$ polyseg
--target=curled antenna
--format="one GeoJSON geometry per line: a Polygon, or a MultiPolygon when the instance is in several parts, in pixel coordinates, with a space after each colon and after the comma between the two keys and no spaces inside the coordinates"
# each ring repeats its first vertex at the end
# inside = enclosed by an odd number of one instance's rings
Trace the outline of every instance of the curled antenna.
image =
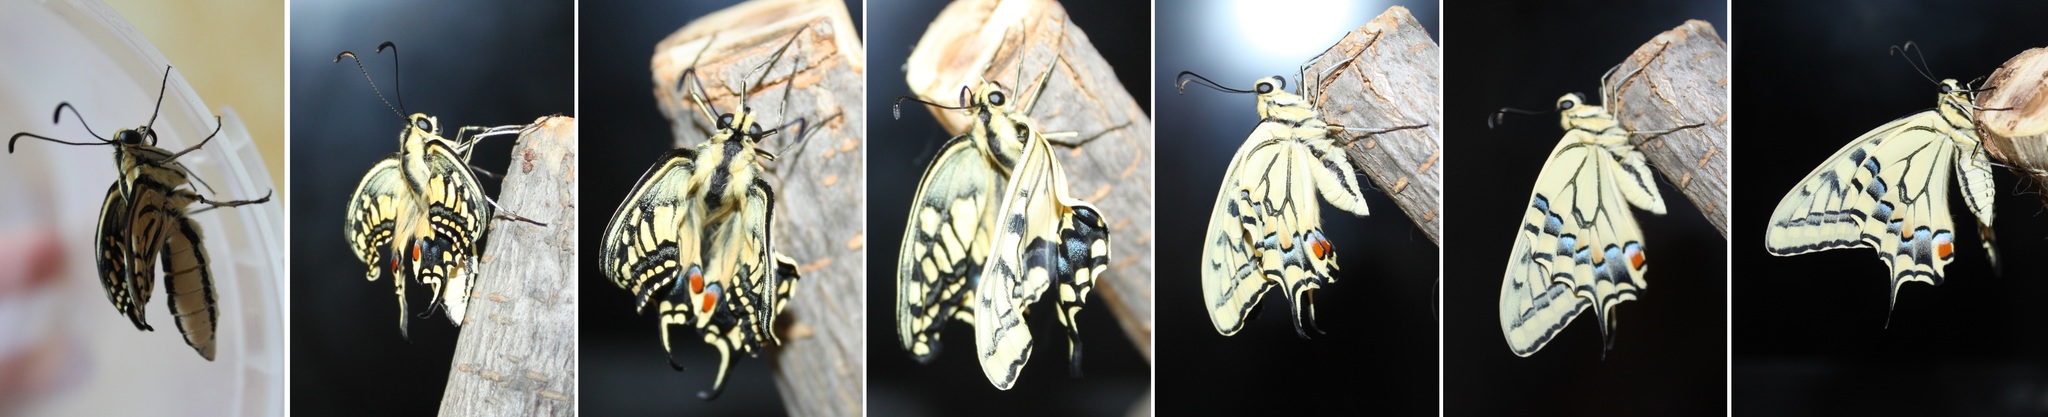
{"type": "Polygon", "coordinates": [[[88,142],[72,142],[26,132],[21,132],[11,136],[8,142],[8,152],[13,153],[17,141],[24,136],[62,144],[82,146],[110,145],[114,143],[92,131],[75,107],[66,102],[60,102],[53,114],[53,124],[61,122],[61,115],[64,109],[70,108],[75,116],[91,135],[101,142],[96,143],[88,142]]]}
{"type": "Polygon", "coordinates": [[[1230,93],[1254,93],[1250,90],[1242,90],[1225,87],[1196,73],[1189,71],[1181,71],[1176,78],[1176,85],[1179,92],[1184,94],[1186,85],[1191,82],[1211,88],[1220,91],[1230,93]]]}
{"type": "Polygon", "coordinates": [[[1903,46],[1895,45],[1890,47],[1889,54],[1901,56],[1910,66],[1922,75],[1926,79],[1935,84],[1940,84],[1940,82],[1935,80],[1931,75],[1931,69],[1927,67],[1926,61],[1921,51],[1923,48],[1915,48],[1916,44],[1908,40],[1903,46]],[[1912,58],[1904,54],[1909,51],[1920,58],[1917,66],[1912,58]]]}
{"type": "MultiPolygon", "coordinates": [[[[403,120],[406,116],[403,110],[402,96],[400,96],[400,105],[395,107],[381,94],[381,90],[367,72],[356,53],[349,51],[343,51],[335,57],[333,62],[338,63],[341,59],[346,58],[353,60],[380,100],[399,117],[403,120]]],[[[394,76],[396,80],[397,54],[393,42],[386,41],[377,48],[377,52],[381,52],[388,47],[394,50],[394,76]]]]}
{"type": "Polygon", "coordinates": [[[1510,113],[1528,115],[1541,115],[1551,112],[1545,111],[1534,111],[1511,108],[1504,107],[1490,115],[1488,121],[1489,130],[1505,123],[1505,115],[1510,113]]]}
{"type": "Polygon", "coordinates": [[[899,96],[892,106],[892,115],[894,119],[900,120],[901,116],[901,103],[905,101],[910,101],[938,108],[952,110],[961,110],[967,109],[971,108],[963,102],[965,101],[964,96],[962,106],[948,106],[927,101],[911,96],[899,96]]]}

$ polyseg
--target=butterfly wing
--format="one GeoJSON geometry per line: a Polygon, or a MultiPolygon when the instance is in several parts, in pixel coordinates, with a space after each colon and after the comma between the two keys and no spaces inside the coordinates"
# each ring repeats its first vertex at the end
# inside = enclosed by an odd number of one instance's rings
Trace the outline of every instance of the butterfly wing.
{"type": "Polygon", "coordinates": [[[694,167],[695,149],[683,148],[668,152],[637,182],[633,190],[611,218],[606,230],[601,251],[602,268],[616,285],[634,295],[636,311],[641,311],[683,272],[697,266],[699,231],[682,227],[691,209],[684,196],[694,167]]]}
{"type": "Polygon", "coordinates": [[[1584,131],[1572,131],[1558,144],[1539,175],[1504,276],[1500,305],[1501,323],[1511,351],[1520,356],[1528,356],[1539,350],[1581,312],[1591,307],[1600,317],[1604,346],[1611,348],[1616,324],[1614,309],[1620,303],[1636,299],[1637,292],[1646,287],[1642,234],[1628,208],[1643,196],[1654,195],[1654,183],[1635,180],[1648,177],[1626,175],[1633,149],[1601,147],[1584,131]]]}
{"type": "Polygon", "coordinates": [[[135,248],[129,238],[132,211],[128,200],[123,194],[122,182],[111,185],[103,204],[97,231],[96,260],[104,289],[109,299],[123,316],[127,317],[141,330],[152,330],[143,319],[142,311],[147,295],[135,293],[133,281],[138,274],[147,276],[151,271],[136,270],[133,261],[135,248]]]}
{"type": "MultiPolygon", "coordinates": [[[[1212,322],[1220,333],[1227,336],[1239,331],[1267,290],[1281,285],[1292,306],[1298,335],[1307,338],[1306,328],[1313,327],[1313,309],[1308,292],[1334,281],[1335,255],[1320,229],[1320,206],[1315,198],[1320,187],[1324,196],[1363,213],[1364,204],[1351,170],[1339,152],[1317,152],[1313,147],[1293,139],[1296,129],[1270,122],[1259,125],[1232,159],[1212,213],[1204,255],[1203,291],[1212,322]]],[[[1329,139],[1318,137],[1319,142],[1327,145],[1329,139]]]]}
{"type": "MultiPolygon", "coordinates": [[[[1850,143],[1809,174],[1775,207],[1766,236],[1767,249],[1772,255],[1787,256],[1841,248],[1872,248],[1891,271],[1892,303],[1903,283],[1916,281],[1937,285],[1943,280],[1944,266],[1953,260],[1953,227],[1947,199],[1948,175],[1959,151],[1956,138],[1938,113],[1929,111],[1887,123],[1850,143]]],[[[1973,208],[1988,214],[1992,189],[1987,166],[1974,159],[1958,170],[1973,208]]],[[[1965,137],[1960,140],[1975,145],[1976,137],[1965,137]]],[[[1980,219],[1988,226],[1988,217],[1980,219]]]]}
{"type": "Polygon", "coordinates": [[[426,141],[420,160],[428,174],[422,178],[408,178],[418,192],[420,206],[425,209],[425,223],[411,244],[416,246],[408,258],[408,268],[413,276],[431,287],[435,303],[445,307],[447,317],[453,325],[461,326],[465,316],[473,264],[478,242],[486,232],[491,217],[489,204],[480,185],[467,166],[445,140],[426,141]]]}
{"type": "Polygon", "coordinates": [[[216,303],[216,292],[210,270],[210,260],[203,245],[203,236],[198,223],[185,216],[169,216],[170,224],[161,255],[165,271],[165,286],[170,295],[169,306],[178,328],[188,344],[209,362],[215,358],[215,340],[219,313],[216,303]]]}
{"type": "Polygon", "coordinates": [[[1002,194],[988,262],[976,283],[972,297],[977,350],[984,373],[997,389],[1010,389],[1032,351],[1032,338],[1022,313],[1057,281],[1061,288],[1060,314],[1062,322],[1067,325],[1070,345],[1070,368],[1079,366],[1078,335],[1074,317],[1097,275],[1106,268],[1108,259],[1108,237],[1099,212],[1087,203],[1064,197],[1065,185],[1061,170],[1044,139],[1033,137],[1002,194]]]}
{"type": "Polygon", "coordinates": [[[409,193],[402,182],[399,170],[399,159],[394,155],[382,159],[367,172],[353,193],[345,213],[347,226],[346,234],[349,245],[360,261],[369,266],[367,278],[373,282],[381,277],[381,269],[378,263],[382,251],[388,248],[396,233],[401,217],[409,217],[416,209],[406,197],[409,193]]]}
{"type": "Polygon", "coordinates": [[[973,311],[965,302],[972,290],[967,285],[981,274],[989,249],[1002,176],[983,156],[971,136],[962,135],[947,142],[923,176],[906,227],[899,257],[897,318],[899,338],[905,349],[921,363],[928,363],[941,349],[939,335],[948,318],[972,322],[973,311]]]}

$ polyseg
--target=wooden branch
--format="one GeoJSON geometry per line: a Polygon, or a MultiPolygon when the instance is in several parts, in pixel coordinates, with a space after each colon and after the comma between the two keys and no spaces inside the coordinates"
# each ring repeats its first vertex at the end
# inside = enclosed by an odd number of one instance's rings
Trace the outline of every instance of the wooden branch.
{"type": "Polygon", "coordinates": [[[497,202],[506,210],[546,224],[542,226],[512,221],[493,221],[479,266],[439,412],[442,416],[574,415],[577,405],[577,324],[578,298],[575,274],[578,257],[577,131],[575,119],[556,116],[537,119],[538,127],[520,135],[497,202]]]}
{"type": "Polygon", "coordinates": [[[1313,98],[1326,122],[1347,127],[1349,136],[1362,136],[1345,149],[1352,163],[1378,185],[1432,242],[1441,245],[1442,213],[1442,144],[1441,56],[1438,46],[1405,7],[1395,6],[1352,32],[1306,65],[1302,76],[1312,80],[1318,97],[1313,98]],[[1427,127],[1366,136],[1362,133],[1419,124],[1427,127]]]}
{"type": "Polygon", "coordinates": [[[1647,154],[1651,166],[1660,172],[1692,202],[1724,238],[1728,238],[1729,178],[1729,64],[1726,46],[1710,23],[1690,19],[1676,28],[1659,35],[1643,45],[1611,72],[1611,78],[1603,80],[1603,91],[1614,91],[1613,103],[1604,103],[1619,119],[1624,128],[1638,132],[1668,130],[1691,124],[1705,124],[1698,128],[1683,129],[1644,142],[1637,148],[1647,154]]]}
{"type": "MultiPolygon", "coordinates": [[[[1102,135],[1085,145],[1059,154],[1074,196],[1097,204],[1110,227],[1112,265],[1096,289],[1100,299],[1089,306],[1106,306],[1147,361],[1151,360],[1153,250],[1153,146],[1151,121],[1079,27],[1071,23],[1062,7],[1052,0],[962,0],[949,4],[927,29],[906,65],[906,78],[914,94],[939,103],[955,103],[962,86],[975,86],[984,78],[1012,87],[1031,84],[1050,67],[1053,72],[1041,92],[1034,84],[1015,94],[1018,103],[1033,105],[1030,116],[1044,132],[1074,131],[1085,137],[1102,135]],[[1054,66],[1056,55],[1064,61],[1054,66]]],[[[948,131],[959,135],[968,125],[968,117],[958,111],[930,109],[948,131]]]]}
{"type": "Polygon", "coordinates": [[[1992,73],[1983,87],[1992,89],[1988,93],[1978,95],[1976,104],[1981,108],[2010,110],[1976,111],[1977,128],[1991,156],[2009,167],[2016,174],[2033,178],[2030,183],[2040,192],[2035,194],[2048,204],[2048,99],[2043,99],[2044,89],[2048,89],[2048,48],[2034,48],[2022,52],[2009,60],[1992,73]]]}
{"type": "Polygon", "coordinates": [[[866,171],[862,147],[865,142],[865,56],[844,2],[819,0],[776,0],[744,3],[704,17],[685,26],[657,45],[652,61],[656,96],[671,125],[678,146],[695,146],[708,138],[713,126],[676,87],[682,73],[706,47],[695,68],[714,104],[727,113],[743,107],[739,95],[742,88],[765,129],[801,118],[808,122],[810,131],[798,150],[795,131],[771,137],[760,146],[779,157],[769,164],[778,200],[775,215],[776,250],[797,260],[802,278],[776,327],[784,344],[764,355],[771,365],[785,406],[791,415],[847,415],[862,411],[865,368],[864,341],[866,248],[864,242],[866,171]],[[765,78],[756,70],[795,35],[797,41],[767,70],[765,78]]]}

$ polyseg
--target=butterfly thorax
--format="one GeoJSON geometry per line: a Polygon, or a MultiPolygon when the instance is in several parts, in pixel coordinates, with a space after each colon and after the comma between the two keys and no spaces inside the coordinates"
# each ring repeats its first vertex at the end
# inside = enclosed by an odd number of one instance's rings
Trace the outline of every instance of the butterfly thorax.
{"type": "Polygon", "coordinates": [[[687,194],[701,202],[708,222],[722,219],[746,200],[746,194],[762,170],[761,161],[755,150],[759,128],[750,109],[743,108],[741,112],[720,117],[718,131],[698,147],[695,164],[699,168],[691,173],[694,186],[687,194]]]}
{"type": "Polygon", "coordinates": [[[1560,125],[1569,135],[1573,132],[1583,132],[1589,134],[1580,137],[1590,144],[1596,144],[1604,146],[1627,146],[1629,137],[1625,129],[1620,127],[1617,120],[1602,106],[1585,104],[1582,97],[1576,94],[1568,94],[1558,99],[1558,110],[1560,114],[1560,125]]]}
{"type": "MultiPolygon", "coordinates": [[[[1955,79],[1946,79],[1941,84],[1941,92],[1937,110],[1951,130],[1974,131],[1975,127],[1973,106],[1974,94],[1969,88],[1960,84],[1955,79]]],[[[1961,135],[1950,134],[1953,139],[1961,135]]]]}
{"type": "Polygon", "coordinates": [[[1012,98],[998,85],[992,82],[983,82],[966,104],[974,118],[968,132],[982,151],[985,157],[1005,175],[1009,175],[1024,151],[1024,144],[1038,134],[1030,117],[1012,111],[1012,98]]]}
{"type": "Polygon", "coordinates": [[[433,177],[433,172],[424,159],[427,147],[434,142],[448,142],[440,136],[441,130],[437,118],[419,113],[415,113],[408,117],[408,124],[401,132],[401,158],[405,182],[410,191],[416,195],[427,192],[427,181],[433,177]]]}

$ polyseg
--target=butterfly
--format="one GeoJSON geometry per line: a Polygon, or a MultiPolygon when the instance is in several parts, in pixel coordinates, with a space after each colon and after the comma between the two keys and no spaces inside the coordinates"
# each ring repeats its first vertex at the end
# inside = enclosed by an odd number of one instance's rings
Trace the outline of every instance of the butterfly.
{"type": "MultiPolygon", "coordinates": [[[[1260,122],[1229,161],[1204,238],[1202,285],[1206,310],[1217,331],[1227,337],[1240,331],[1267,291],[1279,286],[1292,306],[1295,330],[1302,339],[1310,338],[1307,329],[1315,328],[1312,291],[1335,282],[1336,256],[1333,245],[1322,230],[1318,193],[1333,206],[1362,217],[1369,214],[1357,172],[1343,148],[1356,139],[1340,137],[1345,128],[1323,122],[1315,105],[1301,96],[1286,92],[1286,78],[1274,75],[1254,81],[1252,90],[1229,89],[1195,73],[1183,71],[1177,77],[1177,87],[1183,91],[1191,81],[1227,93],[1255,94],[1260,122]]],[[[1419,125],[1401,127],[1373,133],[1424,127],[1419,125]]]]}
{"type": "MultiPolygon", "coordinates": [[[[346,209],[346,238],[356,257],[369,266],[367,280],[380,280],[380,251],[387,255],[400,310],[399,323],[402,337],[409,337],[406,301],[406,281],[413,278],[429,286],[433,297],[430,306],[442,306],[451,325],[462,325],[481,243],[495,217],[545,225],[510,213],[493,213],[498,205],[486,195],[468,163],[473,146],[483,138],[520,133],[527,125],[510,125],[491,127],[467,126],[456,129],[456,139],[446,139],[437,117],[403,111],[402,92],[399,105],[390,109],[407,122],[399,133],[400,150],[374,163],[356,187],[346,209]]],[[[354,52],[343,51],[333,60],[353,59],[375,91],[376,87],[354,52]]],[[[396,65],[396,45],[388,41],[378,45],[377,52],[392,49],[396,65]]]]}
{"type": "MultiPolygon", "coordinates": [[[[723,114],[708,98],[693,62],[681,75],[677,88],[697,87],[688,95],[703,118],[715,121],[715,132],[694,148],[675,149],[661,156],[619,207],[605,230],[601,266],[614,283],[635,296],[637,310],[644,311],[650,303],[657,304],[664,350],[669,352],[669,326],[690,326],[722,356],[712,389],[698,392],[700,399],[711,400],[721,394],[735,351],[757,358],[764,342],[782,344],[773,331],[775,319],[786,306],[800,277],[794,261],[775,250],[774,216],[775,194],[763,164],[776,156],[758,147],[765,139],[794,126],[799,141],[807,138],[809,123],[802,117],[773,129],[763,129],[754,110],[746,105],[745,88],[741,89],[741,109],[723,114]]],[[[798,37],[794,35],[762,65],[763,71],[778,60],[798,37]]]]}
{"type": "MultiPolygon", "coordinates": [[[[1077,147],[1088,141],[1057,142],[1066,135],[1039,132],[1028,117],[1031,104],[1013,112],[1009,92],[997,83],[985,81],[971,90],[963,86],[960,106],[945,106],[909,96],[898,98],[894,113],[900,117],[902,101],[911,100],[936,108],[965,111],[976,120],[968,131],[947,141],[921,178],[908,218],[898,262],[897,326],[901,344],[919,363],[930,363],[942,346],[938,337],[948,319],[973,324],[977,357],[986,377],[997,389],[1010,389],[1031,353],[1033,340],[1022,313],[1050,289],[1057,285],[1056,314],[1065,328],[1069,346],[1069,373],[1079,374],[1081,345],[1076,318],[1097,278],[1108,268],[1109,234],[1103,214],[1090,203],[1073,197],[1051,145],[1077,147]]],[[[1040,92],[1053,69],[1049,67],[1036,83],[1040,92]]]]}
{"type": "MultiPolygon", "coordinates": [[[[1628,131],[1602,106],[1587,104],[1579,94],[1566,94],[1555,102],[1565,134],[1550,153],[1536,180],[1509,259],[1501,290],[1499,311],[1502,330],[1512,352],[1525,358],[1539,350],[1584,310],[1592,309],[1599,318],[1604,352],[1612,348],[1617,323],[1615,306],[1635,299],[1647,286],[1644,238],[1629,207],[1661,215],[1666,209],[1645,158],[1632,139],[1638,136],[1652,137],[1704,124],[1694,124],[1658,132],[1628,131]]],[[[1603,102],[1613,102],[1613,91],[1602,91],[1603,102]]],[[[1490,123],[1506,112],[1535,113],[1505,108],[1490,123]]],[[[1601,78],[1604,82],[1613,75],[1612,70],[1601,78]]]]}
{"type": "MultiPolygon", "coordinates": [[[[86,128],[99,142],[72,142],[21,131],[9,138],[9,154],[23,136],[68,145],[112,145],[119,176],[103,201],[96,234],[96,262],[104,291],[117,310],[140,330],[153,331],[142,310],[151,297],[159,261],[165,273],[164,285],[169,294],[169,308],[186,343],[208,361],[215,359],[219,314],[210,263],[199,224],[188,216],[217,208],[269,202],[270,194],[251,200],[214,201],[188,186],[193,181],[207,185],[177,159],[208,144],[221,130],[217,115],[215,131],[192,147],[174,153],[156,146],[159,134],[152,128],[158,114],[154,112],[149,122],[136,128],[118,130],[109,140],[86,128]],[[192,212],[186,209],[194,203],[209,206],[192,212]]],[[[53,123],[61,122],[62,111],[69,109],[83,126],[83,118],[69,102],[60,102],[53,115],[53,123]]],[[[160,111],[171,68],[167,66],[156,107],[160,111]]]]}
{"type": "MultiPolygon", "coordinates": [[[[1975,111],[1986,110],[1973,105],[1978,90],[1951,79],[1939,81],[1936,108],[1889,122],[1848,143],[1798,183],[1775,207],[1766,234],[1766,251],[1781,257],[1842,248],[1870,248],[1890,270],[1891,302],[1895,307],[1899,290],[1907,281],[1940,285],[1945,265],[1953,260],[1955,234],[1948,204],[1949,174],[1952,170],[1967,206],[1976,217],[1988,256],[1994,256],[1992,229],[1995,189],[1989,157],[1975,128],[1975,111]]],[[[1912,42],[1892,49],[1898,54],[1913,48],[1912,42]]]]}

